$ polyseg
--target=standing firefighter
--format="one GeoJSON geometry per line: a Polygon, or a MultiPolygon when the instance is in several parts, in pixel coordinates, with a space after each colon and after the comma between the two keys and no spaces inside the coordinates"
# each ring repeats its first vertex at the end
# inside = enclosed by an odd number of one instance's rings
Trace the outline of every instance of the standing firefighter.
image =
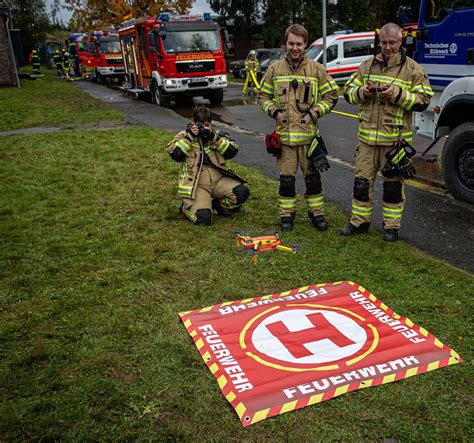
{"type": "Polygon", "coordinates": [[[301,25],[293,24],[287,28],[285,36],[287,52],[286,57],[270,66],[263,80],[258,99],[263,111],[276,120],[276,131],[266,138],[267,151],[277,157],[277,165],[280,174],[279,207],[281,229],[287,231],[293,229],[296,204],[295,177],[299,165],[304,176],[306,187],[305,197],[309,216],[314,227],[321,231],[327,229],[323,206],[323,193],[320,172],[324,172],[330,167],[325,154],[324,144],[319,136],[318,119],[329,112],[337,102],[339,88],[319,63],[308,59],[305,50],[308,37],[308,31],[301,25]]]}
{"type": "Polygon", "coordinates": [[[40,56],[37,52],[36,50],[33,50],[31,54],[31,62],[33,70],[33,74],[36,75],[40,75],[41,60],[40,56]]]}
{"type": "Polygon", "coordinates": [[[63,51],[62,54],[62,70],[64,78],[66,78],[68,81],[70,78],[69,76],[70,72],[71,62],[69,52],[65,51],[63,51]]]}
{"type": "Polygon", "coordinates": [[[167,150],[172,159],[180,163],[180,170],[178,194],[182,197],[181,212],[195,224],[210,225],[212,220],[212,208],[220,215],[228,216],[237,211],[249,196],[249,189],[244,185],[245,181],[232,171],[230,169],[227,161],[237,155],[238,147],[228,136],[220,131],[216,132],[212,126],[212,115],[210,110],[202,105],[194,109],[192,123],[188,125],[187,129],[178,133],[168,145],[167,150]]]}
{"type": "Polygon", "coordinates": [[[416,152],[409,144],[413,138],[412,111],[425,111],[433,94],[426,74],[423,68],[413,60],[406,56],[405,49],[401,48],[402,34],[400,27],[393,23],[388,23],[379,30],[381,51],[363,63],[345,85],[345,99],[352,104],[360,104],[358,142],[355,160],[355,174],[352,203],[352,215],[349,223],[340,233],[345,236],[367,232],[370,225],[374,195],[374,185],[377,172],[382,168],[383,184],[383,215],[384,237],[386,241],[397,241],[405,200],[403,179],[413,177],[415,171],[410,159],[416,152]]]}
{"type": "Polygon", "coordinates": [[[55,64],[57,76],[62,77],[63,74],[62,69],[62,56],[58,49],[54,52],[53,59],[54,62],[55,64]]]}
{"type": "Polygon", "coordinates": [[[249,90],[247,92],[248,96],[253,92],[255,95],[255,88],[259,88],[257,81],[256,74],[259,64],[256,54],[255,50],[251,50],[248,55],[245,61],[246,77],[244,84],[243,90],[242,91],[242,95],[244,95],[248,86],[249,90]]]}

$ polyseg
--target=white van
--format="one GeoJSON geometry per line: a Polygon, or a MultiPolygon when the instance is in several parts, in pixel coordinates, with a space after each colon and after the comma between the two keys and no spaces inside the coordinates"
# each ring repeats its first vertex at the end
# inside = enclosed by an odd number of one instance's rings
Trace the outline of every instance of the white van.
{"type": "MultiPolygon", "coordinates": [[[[339,31],[326,37],[327,71],[338,84],[344,84],[357,69],[359,65],[373,54],[375,39],[375,32],[363,32],[353,33],[350,31],[339,31]]],[[[323,39],[321,38],[311,44],[307,51],[308,57],[323,64],[323,39]]]]}

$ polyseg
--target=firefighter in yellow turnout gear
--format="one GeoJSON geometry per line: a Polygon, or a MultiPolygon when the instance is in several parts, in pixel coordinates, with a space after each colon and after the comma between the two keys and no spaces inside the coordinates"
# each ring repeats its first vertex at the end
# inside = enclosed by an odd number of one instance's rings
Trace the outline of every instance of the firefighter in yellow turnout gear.
{"type": "Polygon", "coordinates": [[[403,178],[412,177],[415,171],[409,160],[414,153],[402,147],[411,142],[413,137],[412,111],[425,111],[433,94],[426,73],[422,67],[405,54],[405,50],[401,48],[402,34],[399,26],[390,22],[380,29],[381,52],[362,63],[346,84],[344,96],[350,104],[360,104],[358,142],[355,160],[355,174],[352,203],[352,215],[349,223],[340,233],[345,236],[367,232],[370,226],[374,196],[374,185],[378,171],[382,169],[383,181],[383,213],[384,239],[388,241],[397,240],[405,201],[403,178]],[[405,170],[393,168],[391,173],[387,173],[387,163],[399,162],[403,160],[405,170]]]}
{"type": "Polygon", "coordinates": [[[279,202],[280,226],[282,230],[292,230],[294,221],[296,204],[295,177],[299,165],[304,176],[306,187],[305,197],[309,216],[314,227],[321,231],[327,229],[323,205],[323,192],[320,174],[330,167],[319,140],[318,119],[330,112],[337,102],[338,96],[338,87],[321,64],[307,58],[305,48],[308,38],[308,32],[302,25],[294,24],[287,28],[285,35],[287,53],[285,58],[271,65],[266,72],[258,96],[258,100],[264,112],[276,120],[276,134],[281,141],[281,154],[275,154],[280,175],[279,202]]]}
{"type": "Polygon", "coordinates": [[[41,74],[40,70],[41,66],[41,58],[37,51],[35,50],[33,50],[31,54],[31,60],[33,75],[39,76],[41,74]]]}
{"type": "Polygon", "coordinates": [[[259,66],[259,63],[254,50],[251,50],[248,55],[245,61],[246,77],[242,92],[243,96],[249,87],[249,89],[247,93],[249,96],[252,92],[256,94],[255,88],[258,89],[260,88],[256,75],[257,70],[259,66]]]}
{"type": "Polygon", "coordinates": [[[63,78],[70,80],[70,71],[71,63],[70,56],[69,52],[63,50],[61,54],[62,58],[62,66],[63,78]]]}
{"type": "Polygon", "coordinates": [[[210,110],[203,106],[198,106],[193,113],[193,120],[186,130],[178,133],[167,146],[167,151],[172,159],[180,163],[179,186],[178,193],[182,198],[181,212],[195,224],[210,225],[212,220],[212,210],[223,216],[229,216],[239,210],[241,206],[249,197],[249,189],[243,184],[247,182],[229,168],[228,160],[236,156],[238,152],[238,145],[224,133],[215,131],[212,127],[212,115],[210,110]]]}

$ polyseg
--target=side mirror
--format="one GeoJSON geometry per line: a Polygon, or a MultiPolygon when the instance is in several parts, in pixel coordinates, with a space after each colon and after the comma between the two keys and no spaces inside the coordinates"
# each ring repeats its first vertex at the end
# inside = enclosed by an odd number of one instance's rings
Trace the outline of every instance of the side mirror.
{"type": "Polygon", "coordinates": [[[227,30],[228,29],[224,29],[223,31],[224,39],[226,44],[229,45],[230,41],[229,34],[227,30]]]}

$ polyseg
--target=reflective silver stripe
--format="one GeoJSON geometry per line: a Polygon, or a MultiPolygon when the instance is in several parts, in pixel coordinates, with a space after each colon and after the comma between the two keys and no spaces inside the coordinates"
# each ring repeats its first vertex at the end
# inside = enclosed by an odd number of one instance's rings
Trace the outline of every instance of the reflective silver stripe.
{"type": "Polygon", "coordinates": [[[397,208],[389,208],[384,206],[383,209],[383,216],[389,218],[400,218],[402,215],[404,208],[405,207],[397,208]]]}
{"type": "Polygon", "coordinates": [[[307,198],[306,197],[306,202],[308,207],[311,208],[319,207],[323,206],[324,199],[325,198],[321,195],[313,197],[307,198]]]}
{"type": "Polygon", "coordinates": [[[240,207],[241,205],[236,204],[231,201],[226,197],[225,197],[221,199],[221,202],[222,206],[228,209],[235,209],[240,207]]]}
{"type": "Polygon", "coordinates": [[[359,130],[359,137],[364,140],[369,140],[374,141],[376,140],[381,141],[392,142],[397,140],[400,135],[399,129],[395,129],[395,131],[391,133],[386,133],[375,130],[370,130],[364,129],[360,127],[359,130]]]}
{"type": "Polygon", "coordinates": [[[296,205],[296,198],[280,198],[279,201],[279,205],[281,208],[288,209],[293,209],[296,205]]]}
{"type": "Polygon", "coordinates": [[[188,155],[191,149],[190,143],[183,139],[180,139],[176,144],[176,146],[180,148],[182,152],[186,155],[188,155]]]}
{"type": "Polygon", "coordinates": [[[422,84],[418,85],[417,85],[412,88],[411,92],[418,93],[423,93],[429,96],[433,96],[434,94],[433,90],[432,90],[431,86],[422,84]]]}
{"type": "Polygon", "coordinates": [[[330,107],[324,102],[323,101],[319,101],[316,105],[316,107],[319,107],[321,111],[321,116],[326,114],[330,111],[330,107]]]}
{"type": "Polygon", "coordinates": [[[261,106],[263,111],[266,113],[267,113],[270,108],[274,105],[274,102],[271,100],[266,100],[268,101],[264,101],[261,106]]]}
{"type": "Polygon", "coordinates": [[[356,215],[365,216],[370,216],[372,213],[372,207],[364,207],[353,204],[352,207],[352,214],[356,215]]]}
{"type": "MultiPolygon", "coordinates": [[[[397,78],[384,75],[370,73],[370,79],[371,81],[375,81],[397,85],[403,89],[407,89],[410,90],[412,86],[411,82],[407,81],[397,78]]],[[[366,83],[369,78],[369,73],[365,73],[364,76],[364,80],[366,83]]]]}
{"type": "Polygon", "coordinates": [[[318,78],[309,76],[288,75],[276,75],[272,78],[274,83],[279,83],[289,81],[291,82],[294,78],[295,79],[299,82],[303,81],[305,79],[311,79],[309,80],[318,82],[318,78]]]}
{"type": "Polygon", "coordinates": [[[227,149],[230,145],[230,141],[224,137],[222,137],[217,144],[217,148],[216,148],[219,153],[223,155],[226,151],[227,149]]]}
{"type": "Polygon", "coordinates": [[[261,88],[261,91],[270,95],[273,95],[274,93],[274,87],[270,84],[266,82],[264,82],[261,88]]]}
{"type": "Polygon", "coordinates": [[[282,143],[303,143],[308,142],[308,143],[313,139],[316,134],[308,133],[309,134],[304,134],[282,133],[278,131],[277,132],[280,137],[282,143]]]}
{"type": "Polygon", "coordinates": [[[335,88],[337,91],[337,87],[334,81],[331,80],[327,82],[319,87],[319,91],[322,96],[329,92],[333,91],[335,88]]]}

